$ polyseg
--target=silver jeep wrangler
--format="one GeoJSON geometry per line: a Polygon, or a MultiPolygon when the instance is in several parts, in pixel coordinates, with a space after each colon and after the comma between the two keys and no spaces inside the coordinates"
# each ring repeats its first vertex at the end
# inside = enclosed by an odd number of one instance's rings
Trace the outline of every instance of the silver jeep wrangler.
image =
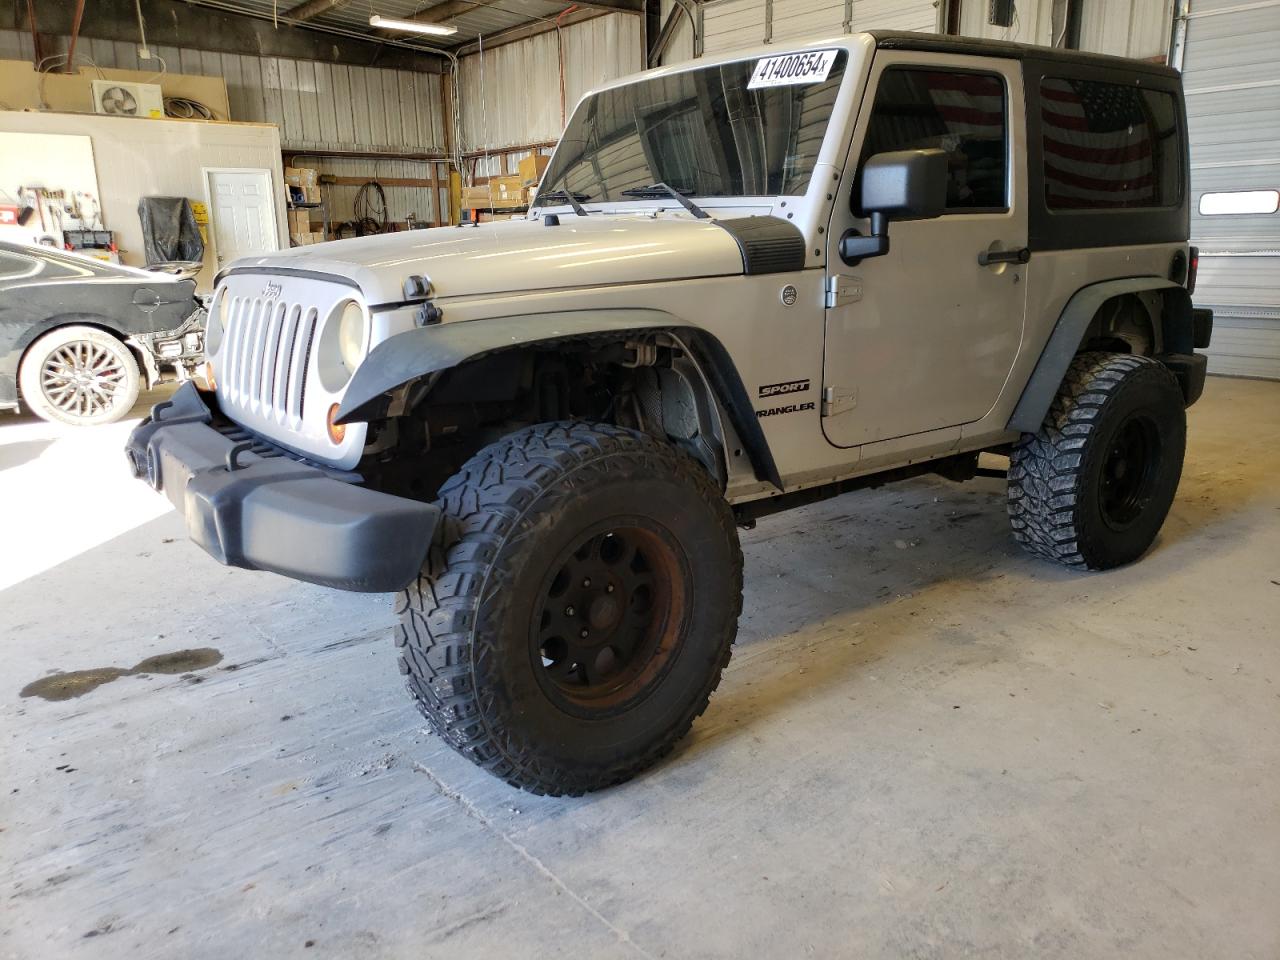
{"type": "Polygon", "coordinates": [[[1151,545],[1173,501],[1185,451],[1185,408],[1201,394],[1212,314],[1191,309],[1196,253],[1189,245],[1187,127],[1178,73],[1149,63],[933,35],[869,33],[699,60],[612,83],[578,103],[527,219],[346,240],[238,262],[221,273],[207,326],[213,392],[186,385],[130,437],[132,468],[183,511],[192,538],[220,562],[352,591],[398,591],[400,667],[422,712],[447,743],[494,774],[534,793],[577,794],[626,780],[668,752],[706,706],[729,658],[741,605],[742,561],[737,532],[765,514],[891,480],[933,472],[958,481],[976,476],[982,451],[1008,456],[1008,510],[1015,538],[1036,556],[1098,571],[1135,560],[1151,545]]]}

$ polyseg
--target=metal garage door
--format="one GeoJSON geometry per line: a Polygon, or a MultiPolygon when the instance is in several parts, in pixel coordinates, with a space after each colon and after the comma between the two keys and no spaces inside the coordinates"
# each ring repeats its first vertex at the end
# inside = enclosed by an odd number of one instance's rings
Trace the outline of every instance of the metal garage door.
{"type": "Polygon", "coordinates": [[[1280,46],[1280,0],[1194,0],[1187,22],[1183,69],[1190,126],[1193,241],[1202,251],[1195,302],[1215,310],[1215,328],[1209,370],[1219,373],[1280,379],[1280,217],[1274,192],[1280,189],[1280,68],[1276,67],[1280,46]]]}
{"type": "Polygon", "coordinates": [[[710,53],[768,42],[781,43],[804,38],[875,29],[936,31],[938,12],[933,0],[711,0],[703,6],[704,52],[710,53]]]}

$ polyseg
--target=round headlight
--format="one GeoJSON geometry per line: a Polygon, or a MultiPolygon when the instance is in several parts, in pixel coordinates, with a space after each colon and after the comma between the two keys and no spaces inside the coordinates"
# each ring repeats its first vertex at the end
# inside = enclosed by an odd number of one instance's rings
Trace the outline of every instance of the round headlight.
{"type": "Polygon", "coordinates": [[[352,373],[364,357],[367,327],[364,309],[357,303],[350,300],[344,308],[339,321],[338,336],[339,351],[343,363],[352,373]]]}
{"type": "Polygon", "coordinates": [[[206,356],[216,355],[220,348],[230,313],[230,296],[224,288],[218,291],[207,315],[205,329],[205,350],[206,356]]]}

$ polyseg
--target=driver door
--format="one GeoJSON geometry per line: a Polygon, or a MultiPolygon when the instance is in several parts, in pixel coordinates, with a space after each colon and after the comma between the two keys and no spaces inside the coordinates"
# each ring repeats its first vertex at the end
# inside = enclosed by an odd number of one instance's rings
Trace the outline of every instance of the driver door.
{"type": "Polygon", "coordinates": [[[1017,60],[881,51],[873,63],[864,110],[858,122],[827,238],[828,290],[826,310],[822,422],[827,440],[838,447],[853,447],[958,426],[979,420],[992,408],[1005,385],[1022,340],[1027,271],[1024,263],[1006,261],[1027,246],[1025,134],[1020,65],[1017,60]],[[861,163],[875,153],[940,147],[948,156],[947,206],[943,215],[932,220],[890,221],[888,253],[847,266],[840,257],[839,240],[848,228],[868,233],[868,222],[850,211],[861,163]],[[1007,260],[982,266],[979,255],[1004,252],[1007,260]]]}

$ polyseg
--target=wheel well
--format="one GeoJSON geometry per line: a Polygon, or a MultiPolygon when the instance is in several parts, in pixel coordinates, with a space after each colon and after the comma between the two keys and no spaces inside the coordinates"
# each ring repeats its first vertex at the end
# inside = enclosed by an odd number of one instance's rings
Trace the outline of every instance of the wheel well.
{"type": "Polygon", "coordinates": [[[1086,330],[1078,352],[1103,351],[1151,356],[1159,352],[1161,345],[1158,332],[1161,327],[1159,320],[1163,307],[1162,298],[1159,293],[1126,293],[1108,299],[1096,311],[1086,330]]]}
{"type": "Polygon", "coordinates": [[[648,333],[631,337],[596,337],[534,344],[484,355],[433,376],[424,377],[408,385],[399,415],[372,422],[361,469],[371,485],[422,499],[433,499],[440,485],[479,449],[520,428],[559,420],[594,420],[638,430],[682,448],[705,467],[722,489],[731,470],[752,468],[697,360],[680,340],[666,333],[648,333]]]}

